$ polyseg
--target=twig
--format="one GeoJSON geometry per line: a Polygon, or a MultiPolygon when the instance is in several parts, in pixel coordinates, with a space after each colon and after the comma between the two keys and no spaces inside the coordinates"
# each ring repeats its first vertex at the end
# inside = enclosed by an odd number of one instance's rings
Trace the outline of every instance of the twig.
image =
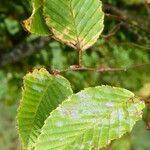
{"type": "Polygon", "coordinates": [[[106,35],[102,35],[100,36],[106,39],[108,39],[113,36],[119,31],[121,26],[123,23],[121,21],[120,23],[113,27],[110,32],[106,35]]]}
{"type": "Polygon", "coordinates": [[[150,100],[144,99],[142,100],[146,103],[144,104],[150,105],[150,100]]]}
{"type": "Polygon", "coordinates": [[[125,17],[117,15],[106,13],[105,12],[105,16],[113,18],[116,20],[121,21],[127,19],[125,17]]]}
{"type": "Polygon", "coordinates": [[[134,65],[129,67],[119,68],[108,68],[110,67],[106,68],[100,68],[96,69],[98,68],[93,68],[81,66],[81,67],[77,65],[70,66],[69,68],[62,70],[50,70],[50,73],[55,74],[61,74],[66,72],[75,71],[80,71],[95,72],[103,73],[106,72],[120,72],[118,71],[123,72],[125,72],[132,69],[138,69],[148,66],[150,66],[150,62],[144,64],[134,65]]]}
{"type": "Polygon", "coordinates": [[[106,11],[105,16],[110,17],[119,21],[121,21],[129,25],[139,29],[146,33],[150,33],[149,31],[149,27],[150,23],[147,18],[143,18],[135,15],[133,15],[131,11],[125,11],[118,8],[114,6],[106,4],[104,4],[104,10],[106,11]],[[110,12],[111,10],[111,14],[107,13],[108,10],[110,12]]]}

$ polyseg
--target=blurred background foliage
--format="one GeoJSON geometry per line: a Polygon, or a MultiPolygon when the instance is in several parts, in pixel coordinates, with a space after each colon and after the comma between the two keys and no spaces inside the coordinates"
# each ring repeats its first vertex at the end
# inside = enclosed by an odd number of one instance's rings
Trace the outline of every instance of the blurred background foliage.
{"type": "MultiPolygon", "coordinates": [[[[130,90],[145,99],[150,100],[150,0],[103,0],[104,8],[103,8],[106,14],[105,21],[105,28],[102,35],[94,46],[85,52],[84,51],[83,60],[84,64],[89,67],[104,68],[109,67],[124,68],[124,71],[100,73],[82,72],[70,72],[64,73],[64,76],[71,82],[73,90],[76,92],[86,87],[107,84],[122,87],[130,90]]],[[[0,3],[0,150],[21,150],[16,129],[16,114],[21,95],[21,89],[23,76],[28,72],[33,70],[35,68],[39,68],[44,66],[50,70],[53,69],[63,69],[68,67],[77,63],[77,53],[75,50],[46,37],[38,37],[35,35],[31,35],[24,30],[22,26],[22,21],[31,15],[31,5],[30,0],[4,0],[6,1],[1,0],[0,3]]],[[[118,141],[114,141],[110,146],[105,149],[110,150],[150,150],[150,131],[148,130],[150,127],[150,109],[148,105],[145,110],[143,120],[138,122],[131,134],[126,135],[118,141]]]]}

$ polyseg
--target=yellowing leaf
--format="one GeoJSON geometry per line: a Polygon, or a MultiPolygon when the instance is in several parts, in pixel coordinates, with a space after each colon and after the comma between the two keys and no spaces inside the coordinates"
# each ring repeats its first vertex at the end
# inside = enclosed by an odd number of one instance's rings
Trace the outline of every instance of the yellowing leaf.
{"type": "Polygon", "coordinates": [[[103,23],[104,18],[104,14],[102,10],[102,4],[100,0],[45,0],[44,3],[44,18],[45,16],[47,26],[50,28],[54,35],[54,38],[65,43],[70,46],[79,50],[84,50],[88,48],[94,44],[96,42],[100,35],[102,31],[104,26],[103,23]]]}
{"type": "Polygon", "coordinates": [[[42,7],[43,0],[32,0],[33,10],[31,17],[24,21],[23,22],[25,29],[30,32],[35,34],[42,35],[50,35],[50,32],[47,26],[46,26],[44,18],[42,12],[43,14],[43,5],[42,7]]]}

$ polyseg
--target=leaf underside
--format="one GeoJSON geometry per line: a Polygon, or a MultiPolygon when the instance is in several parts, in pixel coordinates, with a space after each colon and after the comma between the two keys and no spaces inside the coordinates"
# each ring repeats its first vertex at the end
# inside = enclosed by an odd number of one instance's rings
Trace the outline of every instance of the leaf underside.
{"type": "Polygon", "coordinates": [[[54,35],[55,39],[57,39],[65,43],[70,46],[79,50],[84,50],[88,48],[94,44],[100,35],[102,31],[104,26],[103,23],[104,14],[102,10],[102,4],[100,0],[45,0],[43,5],[44,9],[43,11],[47,26],[50,28],[54,35]]]}
{"type": "Polygon", "coordinates": [[[43,17],[43,5],[42,7],[43,0],[32,0],[33,10],[31,17],[24,21],[23,22],[25,29],[30,32],[34,34],[42,35],[45,36],[50,35],[50,32],[46,24],[45,25],[45,21],[43,17]]]}
{"type": "Polygon", "coordinates": [[[124,134],[131,131],[135,123],[140,119],[142,115],[142,111],[145,106],[143,102],[138,99],[134,97],[134,94],[126,90],[119,88],[115,88],[108,86],[100,86],[102,87],[89,88],[85,90],[73,95],[67,100],[63,102],[61,106],[60,106],[52,112],[46,121],[42,129],[41,135],[39,136],[37,144],[35,146],[35,150],[51,150],[49,149],[58,150],[77,150],[84,149],[82,150],[98,149],[106,146],[113,140],[119,138],[124,134]]]}
{"type": "Polygon", "coordinates": [[[25,149],[32,149],[41,131],[41,129],[44,124],[44,122],[49,115],[51,111],[55,109],[59,104],[69,96],[72,95],[72,90],[69,82],[64,78],[58,75],[56,76],[51,76],[45,69],[37,70],[37,69],[32,73],[27,74],[24,78],[24,86],[21,104],[19,109],[17,118],[18,120],[18,126],[21,139],[23,143],[25,149]]]}

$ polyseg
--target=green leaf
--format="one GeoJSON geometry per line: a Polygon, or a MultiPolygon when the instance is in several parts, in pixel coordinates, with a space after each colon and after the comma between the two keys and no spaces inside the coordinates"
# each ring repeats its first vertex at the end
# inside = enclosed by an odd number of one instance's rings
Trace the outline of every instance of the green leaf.
{"type": "Polygon", "coordinates": [[[35,34],[41,35],[45,36],[43,35],[49,35],[50,33],[49,29],[48,28],[45,23],[45,21],[42,14],[43,12],[43,8],[42,3],[43,5],[43,0],[32,0],[33,10],[31,17],[26,20],[23,22],[24,26],[27,30],[28,31],[35,34]]]}
{"type": "Polygon", "coordinates": [[[98,149],[104,147],[109,144],[113,140],[119,138],[124,134],[131,131],[135,123],[140,119],[142,115],[142,111],[145,106],[143,102],[136,98],[135,98],[134,94],[127,90],[119,88],[115,88],[108,86],[100,86],[102,87],[89,88],[85,90],[73,95],[67,100],[63,102],[61,106],[60,106],[50,114],[49,118],[45,121],[45,125],[43,126],[41,134],[38,139],[38,141],[35,147],[36,150],[51,150],[49,149],[58,150],[74,150],[85,149],[83,150],[98,149]]]}
{"type": "Polygon", "coordinates": [[[17,33],[21,30],[18,29],[20,29],[20,25],[17,20],[10,18],[6,18],[5,20],[5,24],[9,33],[12,35],[18,34],[17,33]]]}
{"type": "Polygon", "coordinates": [[[102,31],[104,26],[103,23],[104,14],[102,10],[102,4],[100,0],[45,0],[43,6],[44,8],[43,13],[44,11],[44,16],[46,20],[46,23],[53,33],[55,38],[65,43],[70,46],[79,50],[84,50],[88,48],[94,44],[96,42],[102,31]]]}
{"type": "Polygon", "coordinates": [[[55,109],[59,104],[69,96],[72,94],[72,90],[70,84],[66,79],[61,76],[58,75],[54,76],[50,75],[45,69],[38,70],[36,69],[31,73],[27,74],[24,78],[24,86],[21,104],[19,109],[18,116],[18,124],[20,136],[22,140],[23,144],[26,149],[31,149],[36,141],[39,134],[44,123],[44,122],[49,115],[51,111],[55,109]]]}

